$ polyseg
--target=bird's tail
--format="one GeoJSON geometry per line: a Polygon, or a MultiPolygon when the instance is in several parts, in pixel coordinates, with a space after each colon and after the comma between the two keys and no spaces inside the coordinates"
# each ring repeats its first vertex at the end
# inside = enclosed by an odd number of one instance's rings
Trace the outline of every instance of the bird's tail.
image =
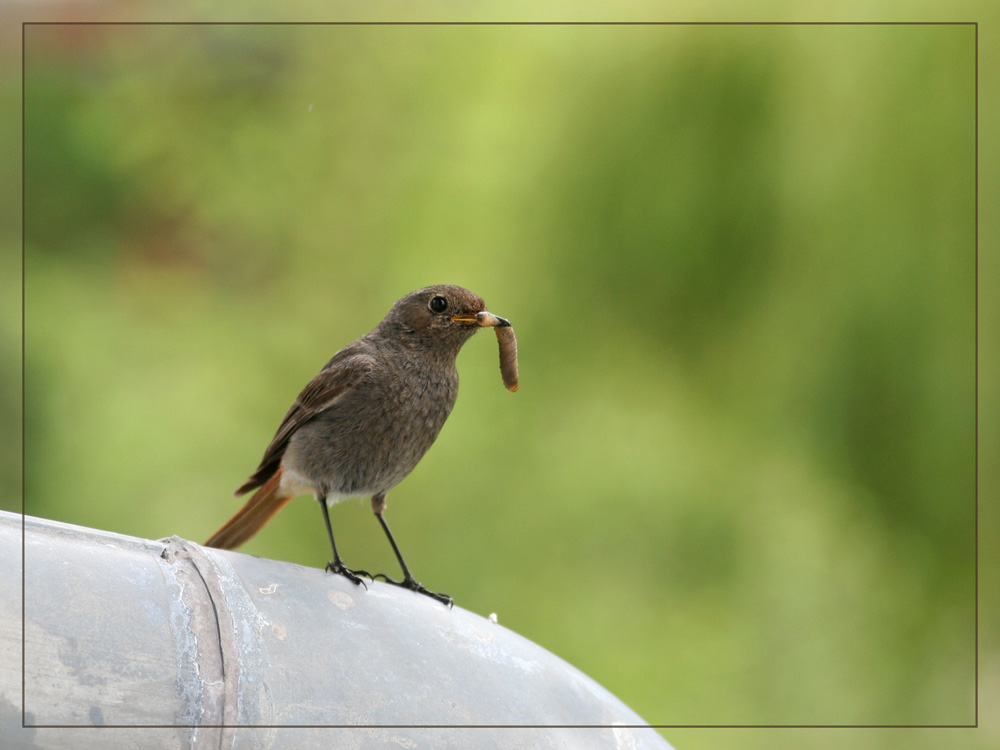
{"type": "Polygon", "coordinates": [[[292,497],[283,495],[280,489],[281,469],[279,468],[232,518],[227,521],[205,542],[204,546],[226,549],[234,549],[248,540],[282,508],[292,497]]]}

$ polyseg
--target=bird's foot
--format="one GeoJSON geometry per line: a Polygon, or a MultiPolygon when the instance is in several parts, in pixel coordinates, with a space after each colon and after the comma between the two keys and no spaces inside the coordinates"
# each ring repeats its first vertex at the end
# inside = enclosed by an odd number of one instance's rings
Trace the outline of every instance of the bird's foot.
{"type": "Polygon", "coordinates": [[[430,597],[451,608],[454,603],[453,598],[447,594],[434,592],[429,590],[411,576],[406,577],[402,581],[398,581],[389,577],[385,574],[380,573],[372,577],[375,580],[380,579],[389,584],[412,590],[430,597]]]}
{"type": "Polygon", "coordinates": [[[340,559],[328,562],[326,566],[326,571],[341,575],[357,585],[360,585],[367,589],[366,584],[361,580],[360,576],[365,576],[374,581],[374,577],[366,571],[362,570],[352,570],[346,567],[340,559]]]}

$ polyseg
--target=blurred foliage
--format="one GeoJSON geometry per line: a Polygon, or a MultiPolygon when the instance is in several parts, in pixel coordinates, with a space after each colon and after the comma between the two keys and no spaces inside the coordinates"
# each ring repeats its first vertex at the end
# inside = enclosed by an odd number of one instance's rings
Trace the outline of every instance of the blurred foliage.
{"type": "MultiPolygon", "coordinates": [[[[973,720],[974,283],[973,30],[968,26],[776,27],[622,27],[34,26],[26,34],[26,500],[28,513],[141,536],[204,539],[240,505],[229,493],[252,471],[291,399],[334,351],[373,326],[398,296],[429,283],[465,284],[517,326],[523,388],[513,396],[501,388],[492,336],[473,339],[460,357],[463,391],[443,435],[416,471],[390,495],[388,517],[421,580],[554,651],[602,683],[654,724],[965,723],[973,720]]],[[[244,551],[321,567],[329,553],[315,502],[291,503],[244,551]]],[[[366,505],[345,503],[331,514],[349,564],[393,572],[393,557],[366,505]]]]}

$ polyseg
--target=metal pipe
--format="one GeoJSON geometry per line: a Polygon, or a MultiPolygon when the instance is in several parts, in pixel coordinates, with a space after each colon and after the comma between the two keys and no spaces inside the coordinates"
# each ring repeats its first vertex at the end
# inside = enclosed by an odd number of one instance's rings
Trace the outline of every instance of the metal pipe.
{"type": "Polygon", "coordinates": [[[491,620],[379,582],[369,583],[367,590],[322,570],[203,547],[176,537],[155,542],[26,516],[23,521],[23,684],[22,679],[22,516],[0,512],[0,736],[3,748],[142,748],[479,747],[670,748],[660,735],[605,689],[554,655],[491,620]]]}

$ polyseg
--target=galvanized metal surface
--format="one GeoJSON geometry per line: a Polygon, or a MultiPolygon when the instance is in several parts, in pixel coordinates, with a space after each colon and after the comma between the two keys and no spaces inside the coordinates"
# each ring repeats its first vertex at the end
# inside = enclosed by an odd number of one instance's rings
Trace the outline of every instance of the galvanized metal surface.
{"type": "Polygon", "coordinates": [[[29,517],[25,518],[24,724],[22,728],[21,621],[21,516],[0,512],[0,735],[2,748],[383,748],[669,748],[637,715],[596,683],[549,652],[488,619],[382,583],[368,583],[368,590],[318,569],[207,548],[176,538],[151,541],[29,517]],[[588,729],[557,725],[600,725],[588,729]]]}

